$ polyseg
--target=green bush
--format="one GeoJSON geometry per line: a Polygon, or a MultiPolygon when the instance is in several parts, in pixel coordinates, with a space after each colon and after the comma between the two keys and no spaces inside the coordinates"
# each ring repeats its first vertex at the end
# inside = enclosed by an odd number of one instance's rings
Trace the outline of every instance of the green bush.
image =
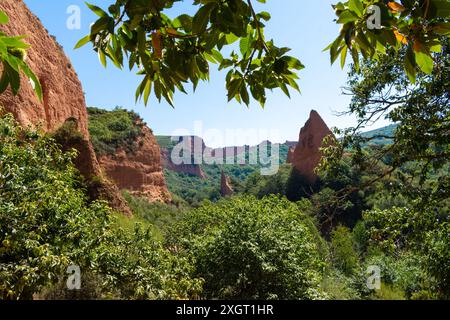
{"type": "Polygon", "coordinates": [[[375,296],[382,296],[390,292],[401,292],[401,297],[411,299],[421,291],[423,295],[424,290],[429,290],[432,281],[424,268],[424,257],[417,252],[407,251],[399,252],[394,255],[386,254],[375,248],[371,248],[365,262],[365,269],[368,266],[376,266],[380,268],[382,284],[384,285],[384,292],[374,292],[375,296]]]}
{"type": "Polygon", "coordinates": [[[134,196],[125,190],[122,194],[130,207],[135,217],[141,218],[156,227],[161,231],[163,231],[167,228],[181,219],[187,212],[188,208],[185,204],[181,203],[177,205],[158,202],[150,203],[147,199],[134,196]]]}
{"type": "Polygon", "coordinates": [[[128,152],[132,152],[136,150],[138,146],[136,139],[142,135],[142,130],[143,122],[136,113],[117,107],[111,111],[91,107],[88,108],[89,118],[89,130],[94,148],[97,154],[102,155],[111,154],[115,154],[116,150],[120,148],[128,152]]]}
{"type": "Polygon", "coordinates": [[[357,300],[362,299],[362,295],[358,287],[355,283],[358,279],[353,277],[349,277],[344,274],[340,271],[336,269],[329,269],[326,273],[322,282],[322,288],[327,295],[329,299],[334,300],[357,300]]]}
{"type": "Polygon", "coordinates": [[[56,280],[66,266],[74,262],[79,254],[92,246],[94,238],[101,237],[101,230],[104,226],[109,209],[102,203],[86,204],[86,198],[82,190],[77,189],[79,181],[71,161],[75,154],[63,154],[51,139],[39,135],[34,132],[20,129],[13,119],[12,114],[0,118],[0,281],[0,297],[14,299],[29,298],[43,287],[56,280]],[[94,237],[85,237],[86,233],[94,237]]]}
{"type": "Polygon", "coordinates": [[[360,220],[353,229],[352,232],[352,237],[354,245],[357,251],[360,256],[364,255],[368,247],[369,241],[369,233],[364,222],[365,221],[360,220]]]}
{"type": "Polygon", "coordinates": [[[255,196],[259,198],[270,195],[275,195],[286,196],[286,188],[289,177],[291,170],[291,165],[282,165],[276,175],[269,176],[265,176],[261,175],[258,171],[250,175],[246,180],[244,186],[244,193],[255,196]]]}
{"type": "Polygon", "coordinates": [[[357,270],[359,266],[359,261],[358,256],[354,248],[353,240],[352,235],[349,229],[343,226],[338,226],[331,234],[331,245],[332,257],[334,265],[346,275],[350,275],[354,274],[357,270]]]}
{"type": "Polygon", "coordinates": [[[311,228],[313,224],[307,216],[300,211],[297,205],[274,196],[264,198],[260,200],[250,196],[244,196],[220,201],[216,204],[208,202],[190,213],[176,226],[169,241],[170,245],[180,249],[190,256],[195,266],[195,276],[205,279],[204,294],[206,298],[237,299],[315,299],[323,297],[320,287],[321,275],[325,262],[320,253],[318,244],[311,228]]]}
{"type": "Polygon", "coordinates": [[[71,161],[75,154],[62,152],[51,138],[18,127],[11,114],[0,118],[0,299],[31,299],[33,295],[41,291],[52,292],[62,299],[68,293],[58,294],[57,290],[66,274],[66,267],[73,264],[80,266],[87,279],[102,279],[98,293],[87,290],[84,297],[92,298],[93,294],[99,294],[98,299],[114,295],[119,298],[130,299],[185,299],[198,297],[201,290],[202,280],[190,278],[192,266],[186,260],[166,249],[152,237],[151,229],[136,226],[132,231],[120,227],[111,209],[102,202],[87,203],[87,198],[81,186],[79,176],[71,161]]]}
{"type": "Polygon", "coordinates": [[[425,239],[425,247],[424,251],[426,254],[426,259],[425,261],[427,270],[437,281],[441,297],[448,299],[450,299],[450,222],[439,224],[439,227],[435,230],[427,232],[425,239]]]}

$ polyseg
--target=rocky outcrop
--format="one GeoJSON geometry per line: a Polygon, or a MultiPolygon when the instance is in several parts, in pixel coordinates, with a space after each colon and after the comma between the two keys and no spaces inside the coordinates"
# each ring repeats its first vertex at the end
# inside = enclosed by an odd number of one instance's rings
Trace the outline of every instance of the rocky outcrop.
{"type": "Polygon", "coordinates": [[[231,184],[231,180],[228,176],[227,177],[223,171],[221,173],[221,195],[224,197],[233,195],[234,191],[231,184]]]}
{"type": "Polygon", "coordinates": [[[135,151],[116,150],[116,154],[99,156],[99,162],[106,175],[121,189],[129,190],[133,195],[146,198],[150,202],[171,202],[171,195],[167,188],[161,164],[160,149],[156,139],[150,129],[146,126],[142,126],[142,135],[137,139],[136,144],[138,146],[135,151]]]}
{"type": "Polygon", "coordinates": [[[26,60],[39,79],[43,89],[43,102],[39,101],[34,92],[31,83],[26,79],[22,79],[19,96],[13,96],[9,90],[0,96],[0,104],[13,114],[21,125],[41,126],[46,131],[53,131],[63,124],[66,119],[73,117],[79,121],[79,130],[88,138],[87,114],[83,90],[71,63],[55,40],[49,35],[39,20],[26,6],[22,0],[1,0],[0,7],[9,17],[11,21],[5,25],[0,25],[0,30],[10,36],[26,35],[25,42],[31,45],[26,60]]]}
{"type": "Polygon", "coordinates": [[[75,163],[89,186],[91,198],[100,198],[109,201],[110,205],[126,214],[131,216],[131,212],[115,186],[102,179],[100,167],[90,141],[88,130],[88,119],[84,95],[81,84],[73,68],[71,63],[55,40],[50,36],[39,20],[27,7],[22,0],[1,0],[0,9],[9,16],[10,22],[5,25],[0,25],[0,30],[9,36],[27,35],[25,41],[31,45],[26,60],[39,79],[43,89],[43,102],[39,101],[34,92],[31,84],[26,78],[22,79],[19,95],[15,96],[8,90],[0,96],[0,104],[8,112],[12,113],[18,122],[24,126],[40,127],[44,132],[53,132],[63,126],[68,119],[73,122],[76,128],[81,134],[75,141],[70,137],[64,137],[69,145],[63,145],[64,149],[74,147],[79,151],[79,155],[75,163]]]}
{"type": "MultiPolygon", "coordinates": [[[[203,162],[203,153],[206,148],[206,146],[202,138],[194,136],[184,136],[178,138],[178,142],[175,144],[182,146],[182,152],[185,152],[187,154],[186,158],[189,161],[184,161],[180,164],[175,164],[172,158],[172,149],[164,148],[161,149],[161,156],[163,167],[174,172],[186,174],[196,176],[202,179],[206,179],[206,176],[199,164],[203,162]]],[[[181,154],[176,156],[184,157],[181,154]]]]}
{"type": "Polygon", "coordinates": [[[287,147],[291,148],[295,148],[297,145],[298,141],[287,141],[284,143],[287,147]]]}
{"type": "Polygon", "coordinates": [[[298,143],[291,157],[291,163],[298,173],[306,178],[310,183],[314,183],[318,179],[315,170],[322,158],[322,154],[320,148],[324,146],[323,143],[324,138],[333,134],[326,124],[317,112],[312,110],[309,118],[305,125],[301,130],[298,143]]]}
{"type": "Polygon", "coordinates": [[[170,151],[167,149],[162,149],[161,152],[161,160],[162,158],[163,167],[174,172],[186,174],[199,177],[200,178],[205,180],[206,176],[202,169],[200,165],[192,164],[183,164],[177,165],[172,162],[171,157],[170,151]]]}

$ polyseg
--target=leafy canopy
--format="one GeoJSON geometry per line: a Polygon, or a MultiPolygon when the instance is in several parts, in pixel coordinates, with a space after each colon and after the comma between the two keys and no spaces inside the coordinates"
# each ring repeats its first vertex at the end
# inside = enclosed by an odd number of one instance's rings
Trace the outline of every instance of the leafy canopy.
{"type": "MultiPolygon", "coordinates": [[[[185,83],[191,82],[195,88],[200,80],[209,80],[210,64],[218,64],[219,70],[227,69],[226,84],[229,101],[235,99],[248,105],[250,101],[250,95],[263,105],[266,101],[266,90],[280,88],[289,96],[288,86],[298,90],[296,70],[302,69],[303,65],[296,58],[286,55],[289,49],[276,47],[274,42],[265,38],[264,31],[265,23],[271,19],[269,12],[255,12],[252,1],[232,0],[228,1],[214,0],[194,0],[193,5],[199,8],[194,15],[183,14],[175,18],[166,15],[166,10],[171,8],[181,0],[164,1],[158,0],[145,1],[141,0],[118,0],[106,10],[87,3],[91,10],[100,17],[92,26],[90,34],[78,42],[76,48],[91,42],[98,53],[100,60],[105,67],[109,58],[115,66],[122,68],[127,57],[129,70],[137,69],[143,79],[136,92],[136,99],[143,97],[146,105],[152,89],[160,101],[162,97],[173,106],[173,95],[176,90],[183,92],[185,83]],[[221,54],[227,46],[230,53],[226,58],[221,54]]],[[[266,0],[258,0],[264,4],[266,0]]]]}
{"type": "MultiPolygon", "coordinates": [[[[280,48],[264,37],[264,24],[272,18],[268,12],[256,12],[251,0],[194,0],[193,5],[198,9],[194,15],[183,14],[175,18],[169,17],[166,12],[181,0],[162,1],[158,0],[117,0],[106,11],[94,5],[86,4],[100,18],[92,25],[90,34],[79,41],[76,48],[91,42],[98,53],[101,62],[105,67],[109,58],[117,67],[122,68],[127,57],[129,70],[137,69],[143,79],[136,92],[136,100],[143,97],[146,105],[152,90],[160,101],[163,96],[173,107],[173,94],[178,90],[185,93],[184,84],[191,82],[195,89],[199,81],[209,79],[210,64],[218,64],[219,70],[227,69],[226,84],[229,101],[235,99],[248,105],[250,101],[250,95],[263,106],[266,101],[266,90],[279,88],[289,97],[289,86],[299,91],[296,71],[305,68],[299,60],[286,54],[290,48],[280,48]],[[226,58],[223,52],[230,52],[226,58]]],[[[333,6],[338,17],[337,23],[342,25],[339,37],[325,49],[330,51],[332,63],[341,55],[341,65],[344,66],[349,51],[357,69],[359,65],[359,54],[366,58],[377,59],[386,54],[386,49],[392,47],[397,50],[408,47],[403,64],[410,81],[415,82],[416,66],[429,75],[432,71],[434,63],[432,53],[440,51],[440,36],[449,36],[450,28],[448,21],[450,6],[447,0],[404,0],[400,3],[374,0],[351,0],[346,2],[340,2],[333,6]],[[368,22],[374,14],[373,4],[380,10],[380,25],[376,28],[370,28],[368,22]]],[[[257,0],[263,4],[267,1],[257,0]]]]}
{"type": "Polygon", "coordinates": [[[94,274],[102,280],[95,288],[109,296],[126,299],[189,299],[198,297],[201,289],[202,280],[189,278],[192,268],[186,259],[181,259],[175,254],[166,249],[152,237],[151,230],[142,225],[135,225],[135,229],[127,230],[118,224],[119,218],[105,203],[97,201],[89,204],[77,171],[71,162],[75,156],[74,152],[63,153],[53,139],[31,131],[22,129],[14,120],[12,115],[0,116],[0,299],[31,299],[34,293],[38,293],[45,288],[51,287],[63,278],[67,280],[66,269],[69,265],[75,264],[81,266],[82,280],[86,274],[94,274]]]}
{"type": "Polygon", "coordinates": [[[410,81],[414,84],[417,72],[417,67],[426,74],[431,74],[435,64],[432,53],[441,51],[441,36],[450,36],[450,24],[448,20],[450,13],[450,2],[446,0],[400,0],[401,3],[393,1],[367,0],[350,0],[345,2],[340,2],[333,6],[338,19],[337,23],[342,25],[340,34],[327,49],[330,53],[332,64],[340,55],[341,67],[345,65],[346,58],[349,52],[358,71],[359,69],[359,55],[375,60],[385,56],[387,48],[401,49],[406,47],[406,53],[401,63],[410,81]],[[377,25],[377,15],[379,15],[379,25],[377,25]]]}
{"type": "Polygon", "coordinates": [[[303,213],[305,208],[282,198],[271,196],[259,200],[252,196],[243,196],[220,201],[215,204],[206,201],[201,207],[188,213],[174,229],[172,237],[168,237],[169,244],[190,256],[195,267],[195,276],[205,279],[204,294],[207,299],[315,299],[324,297],[319,287],[322,271],[325,264],[321,251],[320,237],[311,219],[303,213]]]}

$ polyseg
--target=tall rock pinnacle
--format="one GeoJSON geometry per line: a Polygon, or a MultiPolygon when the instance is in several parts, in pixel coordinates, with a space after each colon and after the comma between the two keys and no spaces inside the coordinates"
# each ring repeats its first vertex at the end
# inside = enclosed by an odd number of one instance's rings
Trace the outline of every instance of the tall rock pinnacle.
{"type": "Polygon", "coordinates": [[[221,177],[221,194],[223,197],[230,196],[234,193],[234,191],[231,185],[231,183],[230,178],[226,176],[224,172],[222,170],[221,177]]]}
{"type": "Polygon", "coordinates": [[[311,183],[313,183],[317,180],[317,176],[314,171],[320,162],[323,154],[320,152],[320,148],[323,147],[323,139],[328,136],[333,134],[321,117],[315,110],[312,110],[309,118],[300,132],[299,141],[291,157],[290,161],[295,169],[311,183]]]}

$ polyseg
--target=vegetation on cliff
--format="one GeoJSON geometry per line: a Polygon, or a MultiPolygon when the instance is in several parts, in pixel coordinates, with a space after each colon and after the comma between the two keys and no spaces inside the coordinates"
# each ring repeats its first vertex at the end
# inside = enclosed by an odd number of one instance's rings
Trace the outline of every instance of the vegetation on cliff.
{"type": "Polygon", "coordinates": [[[89,121],[89,130],[92,142],[96,152],[99,155],[115,154],[118,149],[123,149],[126,151],[133,151],[137,149],[136,141],[142,134],[142,128],[144,124],[139,115],[132,111],[128,111],[122,108],[118,107],[111,111],[106,110],[93,107],[88,107],[89,121]]]}

